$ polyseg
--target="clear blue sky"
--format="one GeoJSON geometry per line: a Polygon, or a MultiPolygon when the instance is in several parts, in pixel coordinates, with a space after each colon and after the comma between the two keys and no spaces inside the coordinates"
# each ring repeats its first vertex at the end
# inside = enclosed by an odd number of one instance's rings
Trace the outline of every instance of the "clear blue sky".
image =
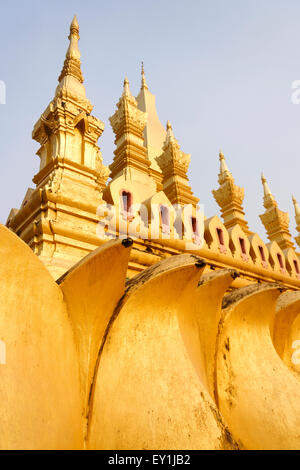
{"type": "Polygon", "coordinates": [[[78,16],[80,26],[82,63],[87,95],[94,105],[93,114],[105,122],[105,131],[99,142],[106,165],[112,161],[114,145],[112,132],[108,120],[121,93],[123,78],[127,73],[133,94],[138,94],[140,82],[140,61],[144,61],[147,80],[150,89],[156,96],[158,113],[163,124],[169,119],[183,151],[192,155],[189,175],[194,192],[205,206],[205,212],[208,217],[219,212],[210,190],[217,187],[218,164],[218,152],[221,147],[237,183],[245,188],[244,206],[251,229],[259,232],[265,240],[265,232],[257,215],[263,212],[260,173],[264,172],[281,209],[289,212],[291,217],[291,231],[295,234],[294,214],[291,199],[292,192],[300,200],[299,178],[300,174],[300,106],[291,104],[292,82],[300,78],[300,0],[151,0],[70,1],[2,0],[0,20],[0,79],[5,81],[7,88],[7,105],[0,105],[0,135],[1,181],[0,221],[5,223],[10,208],[19,206],[38,168],[37,143],[31,140],[31,132],[34,124],[53,96],[68,44],[67,37],[70,23],[74,14],[78,16]]]}

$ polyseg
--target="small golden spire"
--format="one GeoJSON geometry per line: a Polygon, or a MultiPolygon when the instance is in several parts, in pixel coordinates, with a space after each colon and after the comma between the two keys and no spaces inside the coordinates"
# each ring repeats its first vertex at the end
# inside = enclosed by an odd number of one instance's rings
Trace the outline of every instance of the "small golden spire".
{"type": "Polygon", "coordinates": [[[182,206],[186,204],[192,204],[195,208],[199,200],[199,199],[194,196],[189,185],[187,173],[190,162],[191,155],[187,154],[182,151],[178,142],[174,135],[171,123],[170,123],[169,119],[166,124],[166,136],[163,145],[163,153],[157,157],[157,161],[162,171],[163,179],[163,189],[172,204],[178,204],[182,206]]]}
{"type": "Polygon", "coordinates": [[[223,153],[221,149],[219,152],[220,170],[219,176],[218,180],[220,184],[224,183],[227,179],[233,179],[232,175],[227,166],[225,158],[223,153]]]}
{"type": "Polygon", "coordinates": [[[63,68],[58,80],[60,82],[66,76],[72,76],[76,79],[81,83],[83,82],[83,78],[80,66],[80,59],[81,55],[78,47],[79,35],[79,24],[75,15],[70,26],[70,33],[68,37],[70,43],[66,53],[66,56],[63,68]]]}
{"type": "Polygon", "coordinates": [[[284,250],[294,247],[289,230],[289,214],[282,211],[278,208],[278,205],[269,187],[266,179],[263,173],[261,175],[261,179],[263,186],[264,196],[263,200],[266,211],[259,216],[267,232],[268,237],[271,242],[276,241],[281,249],[284,250]]]}
{"type": "Polygon", "coordinates": [[[244,189],[235,184],[233,176],[229,170],[222,150],[220,150],[219,153],[220,168],[218,176],[219,188],[212,191],[214,197],[221,210],[221,212],[224,222],[225,228],[230,229],[237,225],[244,231],[246,235],[251,233],[248,227],[248,223],[245,219],[245,213],[243,207],[244,189]]]}
{"type": "Polygon", "coordinates": [[[79,26],[78,21],[76,15],[75,15],[70,26],[70,34],[68,37],[69,41],[70,39],[70,44],[66,54],[67,59],[68,58],[73,58],[79,60],[81,56],[78,46],[78,40],[80,39],[79,32],[79,26]]]}
{"type": "Polygon", "coordinates": [[[261,181],[263,185],[264,192],[264,196],[269,196],[269,195],[273,197],[273,196],[269,187],[266,179],[263,173],[261,173],[261,181]]]}
{"type": "Polygon", "coordinates": [[[167,135],[166,133],[165,145],[167,145],[171,142],[173,143],[177,143],[177,139],[176,141],[173,131],[172,126],[169,120],[168,120],[166,125],[167,135]]]}
{"type": "Polygon", "coordinates": [[[132,96],[131,93],[129,86],[129,81],[127,77],[127,75],[124,80],[123,89],[123,96],[132,96]]]}
{"type": "Polygon", "coordinates": [[[269,187],[266,179],[263,173],[261,175],[261,181],[263,186],[264,194],[264,206],[265,208],[269,208],[273,206],[277,206],[277,203],[269,187]]]}
{"type": "Polygon", "coordinates": [[[296,198],[293,195],[292,198],[295,210],[295,216],[298,217],[300,216],[300,208],[298,203],[297,202],[296,198]]]}
{"type": "Polygon", "coordinates": [[[296,229],[298,233],[298,236],[296,237],[295,238],[296,241],[298,246],[300,246],[300,208],[295,197],[293,195],[292,198],[294,206],[295,212],[296,229]]]}
{"type": "Polygon", "coordinates": [[[144,64],[142,60],[141,65],[141,74],[142,78],[141,83],[141,89],[148,89],[148,87],[146,81],[144,70],[144,64]]]}

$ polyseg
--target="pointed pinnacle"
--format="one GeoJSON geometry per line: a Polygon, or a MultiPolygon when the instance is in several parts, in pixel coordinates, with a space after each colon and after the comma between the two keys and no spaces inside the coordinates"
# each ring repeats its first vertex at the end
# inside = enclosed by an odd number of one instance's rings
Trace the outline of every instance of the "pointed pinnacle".
{"type": "Polygon", "coordinates": [[[168,145],[169,143],[173,143],[178,145],[178,143],[176,139],[175,138],[173,131],[172,126],[169,120],[168,119],[166,126],[166,135],[165,144],[168,145]]]}
{"type": "Polygon", "coordinates": [[[141,65],[141,74],[142,78],[141,83],[141,89],[148,89],[148,87],[146,81],[144,69],[144,64],[142,60],[141,65]]]}
{"type": "Polygon", "coordinates": [[[74,16],[70,26],[70,31],[72,27],[73,28],[77,28],[79,31],[79,24],[77,18],[77,17],[75,14],[74,16]]]}
{"type": "Polygon", "coordinates": [[[126,75],[125,77],[123,87],[123,96],[131,96],[131,94],[129,86],[129,81],[126,75]]]}
{"type": "MultiPolygon", "coordinates": [[[[74,50],[74,44],[76,48],[76,46],[79,39],[79,24],[76,15],[75,15],[71,23],[70,28],[70,34],[68,37],[68,39],[72,42],[70,43],[74,42],[73,47],[74,50]]],[[[78,45],[77,48],[78,50],[78,45]]],[[[68,49],[68,51],[67,54],[69,51],[68,49]]],[[[80,56],[80,53],[79,54],[80,56]]]]}
{"type": "Polygon", "coordinates": [[[69,46],[66,53],[66,57],[63,68],[58,80],[59,82],[66,76],[72,76],[80,82],[83,83],[83,78],[80,66],[80,59],[81,55],[78,47],[79,33],[79,27],[76,15],[74,17],[70,26],[70,33],[68,37],[69,41],[70,41],[69,46]]]}
{"type": "Polygon", "coordinates": [[[169,141],[174,141],[175,139],[173,131],[172,126],[169,120],[168,120],[166,125],[167,135],[166,140],[169,141]]]}
{"type": "Polygon", "coordinates": [[[221,184],[230,177],[232,180],[232,176],[229,170],[223,153],[221,149],[219,153],[220,168],[219,179],[219,183],[221,184]]]}
{"type": "Polygon", "coordinates": [[[168,132],[169,129],[172,130],[172,127],[170,121],[168,120],[166,125],[166,129],[168,132]]]}
{"type": "Polygon", "coordinates": [[[267,209],[273,206],[277,206],[277,203],[269,187],[266,179],[263,173],[261,175],[261,179],[263,187],[264,195],[264,207],[267,209]]]}
{"type": "Polygon", "coordinates": [[[262,172],[261,177],[261,181],[263,185],[264,190],[264,194],[266,195],[270,195],[273,196],[267,182],[267,180],[262,172]]]}
{"type": "Polygon", "coordinates": [[[292,195],[293,205],[294,203],[295,214],[296,218],[298,216],[300,216],[300,208],[298,203],[295,197],[293,196],[292,195]]]}

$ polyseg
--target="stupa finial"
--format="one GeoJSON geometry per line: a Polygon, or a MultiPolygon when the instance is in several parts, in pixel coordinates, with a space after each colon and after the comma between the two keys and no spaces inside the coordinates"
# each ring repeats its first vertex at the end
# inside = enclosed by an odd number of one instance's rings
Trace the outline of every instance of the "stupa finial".
{"type": "Polygon", "coordinates": [[[123,95],[121,96],[132,96],[131,93],[129,85],[129,81],[127,77],[126,75],[123,83],[123,95]]]}
{"type": "Polygon", "coordinates": [[[142,76],[141,83],[141,89],[148,89],[148,87],[146,81],[144,69],[144,63],[142,60],[141,65],[141,78],[142,76]]]}
{"type": "Polygon", "coordinates": [[[177,139],[176,141],[173,131],[172,126],[169,120],[168,119],[166,126],[166,130],[167,132],[165,141],[165,145],[171,143],[169,142],[177,143],[177,139]]]}
{"type": "Polygon", "coordinates": [[[78,46],[79,36],[79,26],[78,21],[75,15],[70,26],[70,33],[68,37],[69,41],[70,41],[69,46],[66,53],[66,56],[63,68],[58,80],[60,83],[64,77],[68,76],[72,76],[76,79],[81,83],[83,82],[83,78],[80,65],[80,60],[81,54],[78,46]]]}
{"type": "Polygon", "coordinates": [[[298,203],[295,197],[293,196],[292,195],[292,200],[294,205],[295,213],[296,229],[298,233],[298,235],[295,239],[299,247],[300,245],[300,208],[298,203]]]}
{"type": "Polygon", "coordinates": [[[300,216],[300,208],[298,203],[295,197],[293,196],[292,195],[292,199],[294,206],[295,212],[295,216],[298,217],[300,216]]]}
{"type": "Polygon", "coordinates": [[[266,179],[263,173],[261,173],[261,181],[263,186],[264,194],[264,206],[267,208],[273,205],[273,206],[276,205],[276,202],[274,197],[270,189],[266,179]]]}
{"type": "Polygon", "coordinates": [[[227,166],[227,164],[223,153],[221,149],[220,149],[219,153],[220,167],[219,177],[218,179],[220,184],[221,184],[228,179],[233,179],[232,175],[227,166]]]}
{"type": "Polygon", "coordinates": [[[270,189],[266,179],[263,173],[261,173],[261,181],[263,186],[264,196],[264,207],[267,209],[273,206],[277,206],[277,203],[270,189]]]}

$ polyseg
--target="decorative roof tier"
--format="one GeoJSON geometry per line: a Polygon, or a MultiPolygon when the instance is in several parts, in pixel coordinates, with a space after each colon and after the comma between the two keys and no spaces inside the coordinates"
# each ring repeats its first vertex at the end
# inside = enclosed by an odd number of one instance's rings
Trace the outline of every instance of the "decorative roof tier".
{"type": "Polygon", "coordinates": [[[271,242],[276,241],[281,249],[285,250],[289,248],[294,248],[294,244],[293,244],[289,230],[289,217],[288,213],[281,211],[278,207],[278,205],[269,187],[266,178],[262,173],[261,179],[263,187],[264,193],[264,206],[266,210],[264,214],[260,215],[260,218],[267,232],[268,237],[271,242]]]}
{"type": "Polygon", "coordinates": [[[245,219],[245,213],[242,205],[244,197],[244,188],[238,186],[234,183],[234,179],[226,164],[224,155],[221,150],[219,154],[220,166],[220,170],[218,180],[220,187],[216,190],[212,191],[214,197],[221,210],[222,217],[224,221],[224,226],[228,229],[238,225],[241,227],[245,234],[249,234],[253,233],[249,230],[247,221],[245,219]]]}
{"type": "MultiPolygon", "coordinates": [[[[293,249],[288,227],[288,215],[280,211],[264,177],[263,178],[265,213],[260,217],[267,229],[271,243],[266,246],[258,236],[249,231],[243,208],[244,189],[237,186],[221,151],[220,153],[219,187],[213,194],[221,209],[224,223],[216,216],[206,219],[197,206],[198,200],[192,192],[188,178],[190,155],[182,151],[169,121],[165,129],[158,118],[154,95],[149,91],[143,63],[141,73],[141,88],[136,98],[132,95],[127,77],[115,111],[110,120],[115,136],[114,160],[110,166],[112,179],[107,183],[109,169],[104,166],[98,142],[105,125],[91,114],[92,105],[86,97],[78,47],[79,27],[76,17],[71,22],[68,47],[55,95],[34,128],[33,137],[40,145],[37,153],[40,159],[40,168],[33,180],[36,187],[27,191],[19,209],[11,211],[6,225],[32,248],[56,279],[61,277],[88,253],[92,252],[107,239],[129,235],[134,239],[132,253],[127,269],[128,277],[133,276],[167,256],[181,254],[191,250],[205,260],[212,270],[224,268],[241,270],[240,286],[259,281],[279,281],[292,288],[300,288],[299,260],[293,249]],[[187,211],[175,210],[175,205],[188,206],[187,211]],[[201,240],[203,224],[204,228],[203,245],[201,240]]],[[[297,225],[300,240],[300,208],[294,199],[297,225]]]]}
{"type": "Polygon", "coordinates": [[[139,109],[137,102],[131,93],[129,86],[129,82],[126,76],[122,95],[117,104],[117,109],[113,116],[109,118],[113,130],[115,134],[115,141],[116,147],[114,160],[110,167],[112,179],[119,175],[123,170],[127,171],[128,168],[135,168],[145,173],[149,174],[150,162],[147,157],[147,152],[144,143],[144,139],[143,132],[146,124],[147,114],[139,109]]]}
{"type": "Polygon", "coordinates": [[[182,205],[189,204],[196,206],[199,200],[199,199],[194,196],[189,184],[187,173],[190,162],[191,155],[185,153],[181,150],[177,140],[175,139],[170,122],[168,120],[166,127],[167,132],[165,141],[163,147],[163,152],[157,159],[163,174],[163,189],[172,204],[178,204],[182,205]]]}

